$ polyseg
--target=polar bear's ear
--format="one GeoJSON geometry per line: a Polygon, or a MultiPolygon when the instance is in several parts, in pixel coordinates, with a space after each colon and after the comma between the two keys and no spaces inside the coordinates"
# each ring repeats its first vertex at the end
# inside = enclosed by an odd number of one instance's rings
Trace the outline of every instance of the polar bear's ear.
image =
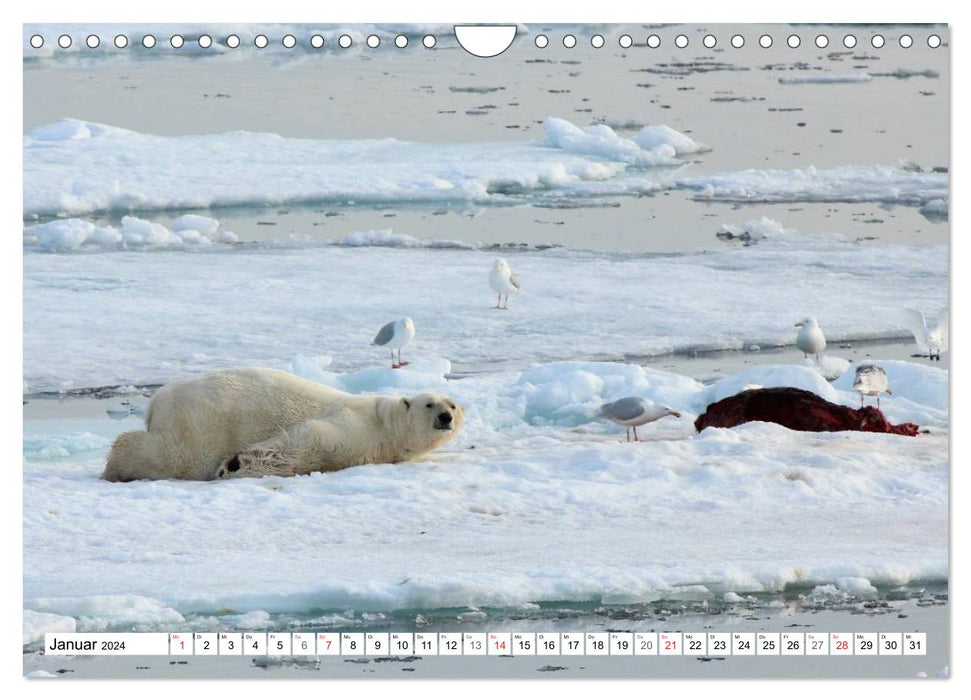
{"type": "Polygon", "coordinates": [[[406,407],[406,411],[408,409],[410,409],[410,401],[404,398],[402,398],[402,401],[406,407]]]}

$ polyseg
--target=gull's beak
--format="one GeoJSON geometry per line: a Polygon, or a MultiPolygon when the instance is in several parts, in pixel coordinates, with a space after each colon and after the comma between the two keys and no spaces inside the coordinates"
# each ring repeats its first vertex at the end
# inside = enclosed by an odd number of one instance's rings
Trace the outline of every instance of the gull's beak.
{"type": "Polygon", "coordinates": [[[892,391],[889,388],[885,390],[888,395],[892,395],[892,391]]]}
{"type": "Polygon", "coordinates": [[[805,325],[801,322],[799,322],[794,324],[794,327],[802,327],[805,325]]]}
{"type": "Polygon", "coordinates": [[[681,413],[676,411],[670,410],[668,411],[669,415],[680,418],[681,417],[681,413]]]}

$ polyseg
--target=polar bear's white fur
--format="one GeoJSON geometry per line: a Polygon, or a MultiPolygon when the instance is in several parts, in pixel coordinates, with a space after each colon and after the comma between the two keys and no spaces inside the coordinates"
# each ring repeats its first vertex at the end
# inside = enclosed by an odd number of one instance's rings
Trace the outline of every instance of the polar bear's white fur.
{"type": "Polygon", "coordinates": [[[112,445],[103,478],[113,482],[142,479],[179,479],[210,480],[219,478],[273,475],[289,476],[317,471],[334,471],[361,464],[401,462],[414,459],[450,441],[462,427],[465,410],[450,398],[429,392],[406,398],[353,395],[276,370],[251,368],[222,371],[164,386],[153,397],[146,415],[146,431],[123,432],[112,445]]]}

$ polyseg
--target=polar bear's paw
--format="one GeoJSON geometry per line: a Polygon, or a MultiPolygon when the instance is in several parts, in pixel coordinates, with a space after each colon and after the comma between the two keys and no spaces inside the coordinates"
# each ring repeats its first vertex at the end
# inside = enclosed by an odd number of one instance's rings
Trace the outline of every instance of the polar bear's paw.
{"type": "Polygon", "coordinates": [[[295,473],[277,450],[270,448],[252,448],[227,459],[219,466],[215,474],[215,479],[239,478],[253,477],[257,478],[269,475],[291,476],[295,473]]]}
{"type": "Polygon", "coordinates": [[[242,469],[242,462],[239,455],[234,455],[234,456],[224,461],[218,468],[215,475],[215,479],[224,479],[239,476],[242,469]]]}
{"type": "Polygon", "coordinates": [[[253,477],[260,477],[275,471],[271,466],[271,456],[256,452],[249,452],[235,455],[224,461],[219,467],[214,478],[219,479],[253,477]]]}

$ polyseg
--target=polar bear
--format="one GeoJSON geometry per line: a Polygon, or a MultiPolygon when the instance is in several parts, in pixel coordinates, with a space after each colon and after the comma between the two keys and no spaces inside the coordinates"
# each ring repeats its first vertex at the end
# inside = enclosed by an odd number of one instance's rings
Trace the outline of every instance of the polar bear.
{"type": "Polygon", "coordinates": [[[394,463],[414,459],[452,440],[464,424],[464,409],[453,400],[432,392],[406,397],[352,395],[275,369],[251,368],[215,372],[196,379],[174,382],[163,387],[154,395],[146,414],[146,430],[121,433],[111,446],[103,478],[112,482],[142,479],[174,479],[207,480],[233,477],[288,476],[320,471],[332,471],[369,463],[394,463]]]}

